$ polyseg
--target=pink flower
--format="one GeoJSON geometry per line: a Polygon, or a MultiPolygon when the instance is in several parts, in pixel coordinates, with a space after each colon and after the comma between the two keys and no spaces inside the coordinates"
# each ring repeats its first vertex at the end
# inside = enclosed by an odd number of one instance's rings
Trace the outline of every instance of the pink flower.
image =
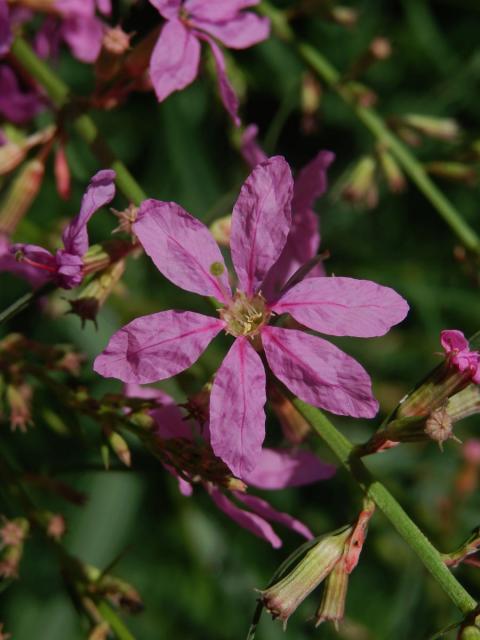
{"type": "Polygon", "coordinates": [[[480,384],[480,371],[479,367],[480,359],[480,353],[477,351],[470,351],[469,344],[463,333],[457,330],[443,330],[441,333],[441,344],[445,351],[448,361],[458,369],[461,373],[465,372],[469,372],[474,383],[480,384]]]}
{"type": "Polygon", "coordinates": [[[263,347],[269,368],[300,399],[343,416],[374,417],[378,406],[372,394],[370,378],[360,364],[329,342],[305,332],[268,325],[273,315],[289,314],[300,323],[315,331],[340,336],[372,337],[382,335],[405,317],[409,306],[395,291],[372,282],[340,277],[307,279],[294,286],[278,299],[265,299],[261,292],[262,283],[281,254],[290,230],[293,181],[288,164],[282,157],[273,157],[255,168],[242,188],[232,214],[231,254],[238,280],[238,291],[232,296],[226,267],[219,249],[207,228],[175,203],[147,200],[141,206],[133,231],[159,270],[175,284],[189,291],[218,299],[223,304],[219,319],[192,312],[166,311],[135,319],[115,334],[102,354],[95,360],[94,369],[103,376],[117,378],[125,382],[148,383],[174,376],[194,363],[216,335],[223,330],[234,337],[235,341],[215,377],[210,398],[210,431],[213,450],[240,478],[257,466],[265,433],[265,368],[258,351],[263,347]]]}
{"type": "Polygon", "coordinates": [[[193,82],[197,76],[200,57],[200,40],[207,42],[211,49],[215,62],[218,78],[220,95],[226,109],[238,127],[240,123],[237,113],[238,100],[227,78],[224,56],[216,41],[232,49],[245,49],[264,40],[269,36],[269,21],[243,9],[258,4],[259,0],[181,0],[149,0],[167,21],[154,48],[150,62],[150,75],[159,101],[162,101],[175,91],[181,90],[193,82]]]}
{"type": "Polygon", "coordinates": [[[103,15],[111,15],[111,0],[56,0],[53,7],[59,16],[48,16],[38,33],[36,34],[35,47],[39,55],[43,57],[56,57],[61,42],[66,41],[76,59],[86,63],[93,63],[97,58],[101,49],[104,32],[104,23],[96,14],[97,8],[103,15]]]}
{"type": "MultiPolygon", "coordinates": [[[[329,151],[320,151],[295,177],[292,204],[292,225],[284,248],[275,266],[270,272],[262,286],[263,294],[268,297],[280,292],[282,288],[299,269],[317,256],[320,244],[320,237],[318,217],[313,210],[313,205],[316,199],[323,195],[327,187],[327,170],[334,159],[334,154],[329,151]]],[[[241,151],[244,158],[253,170],[258,163],[266,161],[267,157],[257,142],[258,127],[250,124],[245,130],[242,137],[241,151]]],[[[317,264],[310,269],[305,277],[324,276],[325,272],[322,264],[317,264]]]]}
{"type": "Polygon", "coordinates": [[[100,208],[111,201],[115,194],[115,172],[111,170],[102,170],[93,176],[83,197],[80,212],[65,229],[62,236],[64,245],[64,249],[58,249],[54,256],[47,250],[39,246],[28,244],[16,244],[12,246],[11,252],[21,254],[21,262],[26,265],[35,268],[62,288],[69,289],[79,285],[83,279],[83,257],[88,249],[88,241],[87,224],[93,214],[100,208]]]}
{"type": "MultiPolygon", "coordinates": [[[[276,510],[266,501],[257,496],[251,495],[238,490],[230,491],[231,500],[222,488],[212,482],[202,479],[201,483],[217,507],[238,524],[269,543],[275,548],[281,547],[282,542],[268,521],[277,522],[289,528],[308,539],[313,537],[311,531],[301,522],[289,515],[276,510]]],[[[242,478],[248,485],[261,489],[273,490],[300,486],[331,478],[335,472],[335,467],[324,462],[308,451],[299,450],[295,452],[278,449],[262,449],[257,467],[242,478]]],[[[195,423],[191,427],[185,420],[185,416],[169,395],[158,389],[129,384],[125,391],[127,396],[156,399],[162,406],[149,412],[155,420],[157,436],[163,440],[177,438],[201,441],[199,425],[195,423]]],[[[198,479],[187,480],[179,475],[172,467],[168,466],[167,470],[178,478],[180,491],[187,497],[193,493],[193,485],[198,479]]],[[[209,432],[204,426],[203,436],[208,442],[209,432]]]]}
{"type": "Polygon", "coordinates": [[[30,87],[26,88],[21,87],[16,74],[12,68],[6,64],[0,64],[0,115],[10,122],[17,124],[22,124],[32,119],[45,106],[45,100],[38,91],[30,87]]]}

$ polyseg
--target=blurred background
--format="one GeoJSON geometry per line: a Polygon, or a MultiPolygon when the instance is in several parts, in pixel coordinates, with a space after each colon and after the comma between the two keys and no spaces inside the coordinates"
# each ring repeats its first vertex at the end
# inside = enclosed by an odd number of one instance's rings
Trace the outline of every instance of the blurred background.
{"type": "MultiPolygon", "coordinates": [[[[273,37],[248,51],[228,52],[229,71],[242,98],[242,120],[259,125],[259,141],[270,154],[283,154],[297,171],[322,148],[333,151],[337,157],[330,170],[328,193],[317,202],[327,273],[369,279],[393,287],[411,303],[408,319],[385,337],[371,340],[339,339],[334,342],[359,360],[371,374],[384,416],[438,360],[440,329],[457,328],[469,335],[480,329],[479,260],[468,253],[425,197],[406,179],[405,190],[393,194],[381,172],[376,142],[346,104],[310,71],[292,46],[273,37]],[[368,156],[376,168],[366,171],[368,190],[359,193],[357,165],[368,156]]],[[[136,639],[149,640],[162,638],[231,640],[245,637],[255,605],[255,588],[265,587],[273,571],[302,540],[283,530],[284,547],[277,552],[228,520],[200,490],[191,499],[180,496],[176,483],[155,460],[132,443],[133,469],[101,471],[98,429],[92,421],[79,420],[87,437],[77,441],[59,434],[52,424],[52,412],[67,424],[78,419],[61,409],[43,388],[35,392],[35,425],[25,434],[10,431],[6,421],[1,435],[7,449],[26,469],[49,473],[89,496],[84,507],[70,506],[47,496],[42,501],[65,515],[69,527],[64,540],[67,550],[102,569],[118,558],[114,572],[136,586],[145,602],[145,612],[124,619],[136,639]]],[[[479,3],[467,0],[400,0],[391,3],[369,0],[349,3],[344,18],[331,12],[334,3],[307,1],[275,3],[289,11],[296,37],[312,44],[345,75],[368,88],[358,91],[407,141],[423,164],[437,163],[435,180],[475,230],[480,231],[478,200],[480,50],[478,46],[479,3]],[[427,135],[404,118],[412,114],[456,120],[452,135],[427,135]],[[373,63],[366,54],[373,40],[382,37],[392,53],[373,63]],[[468,167],[454,173],[445,163],[468,167]]],[[[248,170],[238,151],[238,139],[219,101],[211,63],[208,59],[197,82],[159,105],[151,93],[131,95],[126,103],[111,111],[91,113],[107,140],[151,198],[175,201],[207,223],[229,213],[248,170]]],[[[286,633],[265,615],[256,634],[260,640],[323,638],[354,640],[421,640],[461,617],[380,512],[373,519],[360,564],[351,577],[345,622],[338,631],[326,624],[315,630],[312,620],[320,595],[311,595],[289,621],[286,633]]],[[[173,288],[144,256],[129,259],[122,285],[99,312],[97,329],[90,323],[83,329],[77,316],[66,315],[65,291],[54,295],[42,307],[31,308],[0,328],[0,338],[13,330],[45,343],[71,343],[87,355],[80,381],[95,396],[120,389],[120,383],[98,378],[90,366],[113,332],[137,316],[171,308],[209,311],[206,301],[173,288]]],[[[442,454],[434,444],[402,445],[367,462],[441,552],[454,549],[480,521],[476,474],[470,493],[460,496],[455,488],[465,464],[461,445],[450,441],[442,454]]],[[[62,584],[53,553],[33,534],[25,549],[20,578],[1,594],[0,619],[15,640],[76,640],[88,636],[62,584]]],[[[72,197],[65,203],[58,197],[50,165],[40,193],[14,237],[55,248],[64,223],[78,212],[81,195],[91,175],[102,167],[73,131],[66,148],[73,179],[72,197]]],[[[317,535],[352,521],[361,504],[360,491],[341,469],[333,479],[302,489],[265,494],[273,505],[304,520],[317,535]]],[[[123,29],[143,35],[160,21],[148,2],[118,4],[116,16],[127,16],[123,29]]],[[[76,62],[65,51],[55,67],[77,95],[88,95],[93,85],[92,68],[76,62]]],[[[229,339],[218,338],[192,370],[191,391],[214,372],[224,355],[229,339]]],[[[333,417],[334,423],[356,442],[367,439],[381,420],[368,422],[333,417]]],[[[0,276],[0,300],[2,310],[28,290],[28,285],[3,272],[0,276]]],[[[91,241],[102,241],[118,223],[105,208],[89,225],[91,241]]],[[[474,597],[480,592],[480,568],[466,567],[455,572],[474,597]]],[[[456,435],[464,442],[478,434],[478,417],[458,424],[456,435]]],[[[277,421],[269,416],[270,442],[280,442],[277,421]]],[[[333,457],[315,440],[311,442],[326,460],[333,457]]],[[[129,204],[118,194],[113,205],[120,210],[129,204]]],[[[181,401],[185,398],[171,385],[162,385],[181,401]]],[[[38,123],[49,122],[49,114],[40,114],[38,123]]]]}

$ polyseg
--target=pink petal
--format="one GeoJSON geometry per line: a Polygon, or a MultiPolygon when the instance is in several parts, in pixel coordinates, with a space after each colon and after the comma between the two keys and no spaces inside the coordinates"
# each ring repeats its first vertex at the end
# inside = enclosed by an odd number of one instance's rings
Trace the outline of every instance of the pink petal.
{"type": "Polygon", "coordinates": [[[215,297],[223,302],[229,302],[231,291],[228,280],[228,272],[219,248],[206,226],[175,203],[163,202],[151,199],[143,202],[140,208],[137,219],[133,226],[134,231],[145,250],[161,273],[175,284],[183,289],[202,295],[215,297]],[[219,275],[214,275],[211,270],[216,268],[224,271],[219,275]]]}
{"type": "Polygon", "coordinates": [[[124,393],[128,397],[151,399],[155,400],[161,405],[157,408],[153,409],[149,412],[155,421],[156,425],[155,433],[160,437],[165,439],[176,438],[181,438],[192,439],[192,430],[189,423],[184,419],[184,415],[181,410],[172,397],[161,389],[150,387],[143,387],[135,383],[125,384],[124,393]]]}
{"type": "Polygon", "coordinates": [[[116,378],[126,382],[149,383],[171,377],[186,369],[197,360],[213,338],[217,335],[224,325],[222,321],[193,312],[164,311],[135,319],[113,335],[104,351],[94,361],[94,370],[102,376],[116,378]]]}
{"type": "Polygon", "coordinates": [[[302,324],[316,331],[332,335],[341,336],[372,337],[384,335],[393,325],[402,321],[408,313],[409,306],[404,299],[392,289],[367,280],[362,280],[340,277],[318,277],[304,280],[288,290],[272,308],[277,313],[288,313],[302,324]]]}
{"type": "Polygon", "coordinates": [[[255,514],[244,510],[235,505],[222,493],[216,488],[210,488],[210,495],[216,506],[235,522],[255,535],[269,542],[274,548],[278,548],[282,546],[282,542],[273,530],[269,523],[262,518],[255,514]]]}
{"type": "Polygon", "coordinates": [[[258,131],[257,125],[251,124],[245,128],[241,138],[241,146],[240,150],[243,157],[252,170],[258,164],[265,161],[269,158],[268,157],[259,145],[257,141],[258,131]]]}
{"type": "Polygon", "coordinates": [[[262,330],[262,340],[268,363],[274,373],[293,393],[306,402],[337,414],[369,418],[374,417],[378,410],[378,404],[372,394],[370,377],[359,363],[332,344],[318,337],[300,331],[269,327],[262,330]]]}
{"type": "Polygon", "coordinates": [[[313,534],[308,527],[298,520],[286,513],[277,511],[266,501],[256,496],[246,494],[239,492],[235,492],[235,497],[260,516],[270,521],[277,522],[289,528],[309,540],[313,538],[313,534]]]}
{"type": "Polygon", "coordinates": [[[200,56],[200,44],[197,38],[178,20],[169,20],[164,26],[152,53],[150,61],[150,75],[158,100],[162,101],[173,92],[184,88],[193,82],[197,75],[200,56]]]}
{"type": "MultiPolygon", "coordinates": [[[[30,283],[33,287],[38,287],[46,283],[51,278],[52,273],[40,269],[29,265],[25,262],[17,261],[11,248],[12,247],[6,235],[0,233],[0,272],[8,272],[25,280],[30,283]]],[[[54,267],[54,259],[52,255],[40,247],[37,248],[46,254],[46,260],[54,267]]],[[[15,245],[24,247],[27,246],[32,247],[35,245],[15,245]]]]}
{"type": "Polygon", "coordinates": [[[96,60],[100,52],[102,44],[104,30],[102,22],[96,16],[72,15],[65,17],[61,29],[61,34],[64,39],[72,50],[72,54],[79,60],[86,63],[91,63],[96,60]]]}
{"type": "Polygon", "coordinates": [[[462,332],[458,330],[443,330],[440,335],[441,340],[441,344],[447,354],[453,351],[460,351],[469,350],[469,343],[462,332]]]}
{"type": "Polygon", "coordinates": [[[246,338],[239,337],[229,351],[215,377],[210,397],[210,437],[213,450],[229,467],[235,475],[241,477],[256,466],[261,452],[261,448],[265,435],[265,418],[264,405],[266,400],[264,367],[260,358],[246,338]]]}
{"type": "Polygon", "coordinates": [[[111,0],[97,0],[97,7],[100,12],[105,15],[110,16],[112,11],[111,0]]]}
{"type": "Polygon", "coordinates": [[[234,49],[245,49],[265,40],[269,37],[270,31],[270,22],[268,18],[259,16],[251,12],[240,13],[224,22],[211,21],[200,19],[196,16],[192,16],[190,20],[191,24],[197,29],[206,32],[218,40],[227,47],[234,49]]]}
{"type": "Polygon", "coordinates": [[[238,116],[238,99],[229,81],[226,71],[225,59],[223,53],[214,41],[214,40],[209,37],[199,33],[198,35],[210,45],[215,63],[220,95],[223,104],[228,113],[237,127],[240,126],[241,122],[238,116]]]}
{"type": "Polygon", "coordinates": [[[299,173],[295,178],[294,193],[292,203],[292,216],[300,215],[306,210],[312,208],[314,203],[317,198],[323,195],[327,187],[327,170],[336,156],[330,151],[320,151],[299,173]]]}
{"type": "Polygon", "coordinates": [[[302,450],[272,449],[264,448],[255,468],[241,477],[249,485],[262,489],[282,489],[288,487],[301,486],[330,478],[336,473],[336,467],[323,461],[311,452],[302,450]]]}
{"type": "Polygon", "coordinates": [[[261,285],[269,270],[276,261],[284,247],[291,225],[291,202],[293,187],[293,180],[290,169],[284,158],[280,156],[275,156],[257,166],[244,183],[234,208],[232,217],[231,246],[232,258],[239,281],[239,288],[249,295],[253,294],[261,285]]]}
{"type": "Polygon", "coordinates": [[[66,252],[79,256],[83,256],[88,249],[88,243],[87,224],[92,216],[95,212],[113,199],[115,195],[115,185],[114,181],[116,176],[115,171],[111,170],[103,170],[96,173],[92,178],[83,197],[80,212],[65,229],[62,236],[66,252]]]}
{"type": "Polygon", "coordinates": [[[6,55],[10,48],[11,44],[13,38],[10,26],[9,12],[8,7],[6,0],[0,0],[0,56],[6,55]]]}
{"type": "Polygon", "coordinates": [[[173,19],[177,17],[179,13],[181,4],[181,0],[149,0],[152,5],[157,8],[160,13],[164,18],[169,19],[173,19]]]}
{"type": "Polygon", "coordinates": [[[260,0],[187,0],[184,5],[186,12],[191,16],[201,19],[208,20],[213,22],[229,20],[234,17],[241,10],[258,4],[260,0]]]}

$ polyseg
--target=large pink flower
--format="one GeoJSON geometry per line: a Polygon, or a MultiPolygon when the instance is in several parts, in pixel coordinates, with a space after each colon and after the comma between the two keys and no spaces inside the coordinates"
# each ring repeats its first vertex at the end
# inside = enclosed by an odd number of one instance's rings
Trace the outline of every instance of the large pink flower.
{"type": "Polygon", "coordinates": [[[240,122],[237,114],[238,100],[227,78],[224,56],[216,40],[233,49],[245,49],[264,40],[269,36],[269,21],[243,9],[258,4],[259,0],[178,0],[149,0],[167,21],[163,28],[152,54],[150,65],[150,75],[158,98],[161,102],[172,93],[184,88],[193,82],[197,76],[201,49],[200,40],[207,42],[211,49],[215,63],[218,77],[220,94],[225,107],[238,127],[240,122]]]}
{"type": "Polygon", "coordinates": [[[308,329],[337,336],[372,337],[382,335],[405,317],[409,306],[395,291],[369,281],[340,277],[304,279],[278,298],[263,298],[261,284],[282,253],[291,225],[291,208],[293,181],[289,166],[283,158],[276,156],[257,166],[243,185],[232,214],[231,254],[238,280],[238,291],[232,295],[227,270],[220,250],[206,227],[175,203],[147,200],[141,206],[133,231],[159,270],[175,284],[188,291],[215,298],[223,304],[219,319],[192,312],[166,311],[135,319],[114,335],[105,350],[95,361],[94,368],[100,374],[127,382],[148,383],[174,376],[194,363],[216,335],[223,330],[234,337],[235,341],[215,377],[210,398],[210,431],[213,450],[239,478],[256,467],[265,434],[265,368],[259,353],[263,348],[269,368],[294,394],[305,401],[338,414],[373,418],[379,406],[372,394],[370,378],[360,364],[329,342],[300,330],[286,329],[268,324],[276,315],[289,314],[308,329]]]}
{"type": "MultiPolygon", "coordinates": [[[[218,508],[235,522],[255,535],[267,541],[275,548],[281,547],[282,542],[271,526],[270,522],[278,522],[310,540],[313,536],[306,525],[288,514],[276,510],[268,502],[257,496],[238,490],[230,490],[230,496],[219,486],[210,481],[201,480],[202,485],[218,508]]],[[[334,466],[324,462],[310,452],[301,450],[293,451],[277,449],[262,449],[257,467],[242,478],[249,487],[271,490],[302,486],[331,478],[336,470],[334,466]]],[[[198,424],[185,422],[185,416],[169,395],[158,389],[130,384],[125,388],[126,396],[154,399],[161,405],[150,412],[155,422],[155,434],[164,440],[179,438],[183,440],[200,442],[209,440],[209,430],[205,427],[201,430],[198,424]]],[[[173,467],[168,466],[167,470],[178,478],[180,491],[184,496],[192,495],[194,485],[200,483],[198,478],[189,479],[184,470],[182,478],[173,467]]]]}

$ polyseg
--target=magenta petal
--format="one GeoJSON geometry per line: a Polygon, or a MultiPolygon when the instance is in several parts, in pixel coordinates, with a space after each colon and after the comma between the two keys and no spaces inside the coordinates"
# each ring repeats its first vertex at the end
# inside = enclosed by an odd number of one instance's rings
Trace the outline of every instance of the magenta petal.
{"type": "Polygon", "coordinates": [[[115,185],[114,181],[116,176],[115,171],[111,170],[101,170],[92,177],[83,197],[80,212],[65,229],[62,236],[66,252],[79,256],[83,256],[88,249],[88,243],[87,224],[92,216],[95,212],[113,199],[115,194],[115,185]]]}
{"type": "Polygon", "coordinates": [[[243,185],[233,211],[232,219],[231,246],[232,258],[239,281],[239,288],[249,295],[253,294],[261,285],[268,272],[283,250],[291,225],[291,202],[293,187],[293,180],[290,169],[284,158],[279,155],[257,165],[243,185]]]}
{"type": "MultiPolygon", "coordinates": [[[[39,269],[21,261],[17,261],[14,255],[12,246],[7,236],[0,232],[0,272],[8,272],[29,282],[34,288],[42,285],[51,279],[52,273],[39,269]]],[[[46,258],[54,269],[54,257],[48,252],[39,247],[37,248],[46,254],[46,258]]],[[[23,247],[27,246],[31,247],[34,245],[15,245],[18,247],[23,247]]]]}
{"type": "Polygon", "coordinates": [[[110,16],[112,11],[111,0],[97,0],[97,7],[100,12],[101,13],[105,15],[110,16]]]}
{"type": "Polygon", "coordinates": [[[255,467],[261,454],[261,448],[265,435],[265,416],[264,407],[266,399],[265,384],[265,373],[262,361],[246,338],[240,336],[234,343],[215,376],[210,399],[210,437],[213,450],[229,467],[233,473],[241,478],[255,467]]]}
{"type": "Polygon", "coordinates": [[[374,417],[378,410],[378,404],[372,394],[370,377],[359,363],[332,344],[320,338],[301,331],[269,327],[265,327],[262,332],[262,340],[268,363],[274,373],[293,393],[306,402],[337,414],[369,418],[374,417]]]}
{"type": "Polygon", "coordinates": [[[330,151],[320,151],[299,173],[295,178],[294,193],[292,203],[292,215],[300,214],[304,211],[312,208],[315,201],[318,197],[322,196],[327,187],[327,170],[336,156],[330,151]]]}
{"type": "Polygon", "coordinates": [[[94,361],[94,370],[102,376],[116,378],[126,382],[149,383],[171,377],[191,366],[200,356],[213,338],[217,335],[224,325],[222,321],[193,312],[164,311],[135,319],[113,335],[104,351],[94,361]]]}
{"type": "Polygon", "coordinates": [[[233,49],[244,49],[254,45],[265,40],[269,37],[270,29],[270,22],[268,18],[261,17],[251,12],[238,13],[236,16],[223,22],[217,22],[199,19],[197,16],[192,16],[191,22],[194,27],[209,34],[226,46],[233,49]]]}
{"type": "Polygon", "coordinates": [[[10,48],[11,43],[13,38],[10,26],[9,12],[8,7],[6,0],[0,0],[0,56],[6,55],[10,48]]]}
{"type": "Polygon", "coordinates": [[[258,515],[270,521],[277,522],[289,528],[309,540],[313,538],[313,534],[308,527],[298,520],[286,513],[277,511],[266,501],[256,496],[246,494],[239,492],[235,492],[235,497],[258,515]]]}
{"type": "Polygon", "coordinates": [[[409,307],[405,300],[392,289],[367,280],[362,280],[340,277],[320,277],[305,279],[290,289],[271,307],[277,313],[288,313],[302,324],[316,331],[337,336],[372,337],[384,335],[392,326],[402,321],[408,313],[409,307]]]}
{"type": "Polygon", "coordinates": [[[221,252],[207,227],[177,204],[150,199],[143,202],[133,227],[135,233],[145,250],[161,273],[175,284],[183,289],[202,295],[214,297],[226,303],[231,295],[228,274],[221,252]],[[220,275],[212,274],[216,270],[224,270],[220,275]]]}
{"type": "Polygon", "coordinates": [[[163,17],[170,20],[176,18],[178,15],[180,10],[181,0],[149,0],[152,5],[158,10],[163,17]]]}
{"type": "Polygon", "coordinates": [[[93,63],[97,58],[101,49],[104,31],[102,22],[95,16],[76,15],[72,15],[65,18],[64,19],[61,29],[61,34],[64,39],[72,50],[72,54],[79,60],[85,63],[93,63]]]}
{"type": "Polygon", "coordinates": [[[180,90],[191,84],[197,75],[200,56],[200,42],[179,20],[169,20],[164,26],[152,53],[150,61],[150,75],[158,100],[162,101],[175,91],[180,90]]]}
{"type": "Polygon", "coordinates": [[[258,131],[257,125],[251,124],[245,128],[241,138],[241,146],[240,150],[243,157],[252,170],[258,163],[265,162],[268,158],[268,157],[259,145],[257,141],[258,131]]]}
{"type": "Polygon", "coordinates": [[[282,546],[282,542],[276,534],[269,523],[259,516],[254,513],[244,510],[235,505],[222,493],[216,488],[210,488],[210,495],[216,506],[235,522],[255,535],[269,542],[274,548],[278,548],[282,546]]]}
{"type": "Polygon", "coordinates": [[[336,473],[336,467],[323,461],[311,452],[302,450],[272,449],[264,448],[254,469],[243,475],[242,479],[249,485],[262,489],[267,489],[271,490],[304,485],[331,478],[336,473]]]}
{"type": "Polygon", "coordinates": [[[447,354],[455,350],[460,351],[469,350],[469,343],[462,332],[458,330],[443,330],[440,335],[441,339],[441,344],[447,354]]]}
{"type": "Polygon", "coordinates": [[[228,113],[237,127],[240,126],[241,122],[238,116],[238,99],[229,81],[226,71],[225,59],[223,53],[213,39],[209,37],[199,33],[199,37],[207,41],[211,49],[215,63],[218,82],[220,95],[223,104],[228,113]]]}
{"type": "MultiPolygon", "coordinates": [[[[260,0],[186,0],[184,7],[188,14],[197,18],[215,22],[228,20],[236,16],[237,13],[243,9],[259,4],[260,0]]],[[[153,4],[156,0],[150,0],[153,4]]]]}

